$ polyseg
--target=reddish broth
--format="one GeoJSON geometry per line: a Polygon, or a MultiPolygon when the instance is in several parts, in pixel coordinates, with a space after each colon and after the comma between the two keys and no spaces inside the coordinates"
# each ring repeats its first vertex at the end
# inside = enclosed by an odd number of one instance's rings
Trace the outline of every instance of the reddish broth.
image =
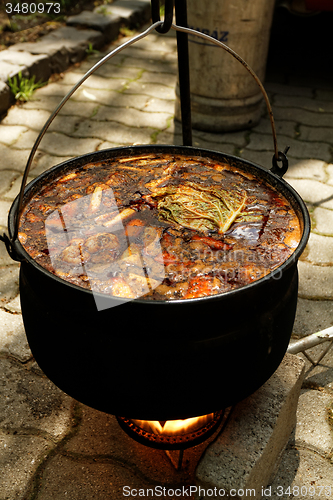
{"type": "Polygon", "coordinates": [[[58,177],[32,197],[23,210],[20,222],[19,239],[26,250],[38,264],[64,280],[87,289],[129,299],[141,297],[153,300],[187,299],[217,294],[244,286],[265,276],[278,267],[293,253],[301,238],[300,222],[290,203],[279,193],[263,181],[234,167],[206,158],[156,154],[137,157],[114,159],[81,167],[58,177]]]}

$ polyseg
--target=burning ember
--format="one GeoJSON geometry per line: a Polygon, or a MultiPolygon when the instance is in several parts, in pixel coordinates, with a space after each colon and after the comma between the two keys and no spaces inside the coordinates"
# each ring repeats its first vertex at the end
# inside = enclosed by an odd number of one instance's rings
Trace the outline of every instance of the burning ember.
{"type": "Polygon", "coordinates": [[[217,429],[224,415],[224,411],[221,411],[200,416],[177,420],[160,421],[158,420],[153,421],[134,419],[128,419],[124,417],[117,417],[118,422],[122,428],[128,435],[144,445],[156,448],[168,450],[177,449],[185,449],[201,443],[214,433],[217,429]]]}
{"type": "Polygon", "coordinates": [[[133,423],[139,427],[149,432],[153,432],[155,434],[167,436],[183,435],[194,432],[202,427],[206,426],[214,417],[214,412],[206,415],[186,419],[176,420],[160,421],[138,420],[132,420],[133,423]]]}

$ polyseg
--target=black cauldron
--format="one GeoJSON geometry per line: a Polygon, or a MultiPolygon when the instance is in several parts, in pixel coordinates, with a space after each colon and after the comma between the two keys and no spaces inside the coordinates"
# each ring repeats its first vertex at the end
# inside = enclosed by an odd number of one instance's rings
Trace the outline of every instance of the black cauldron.
{"type": "MultiPolygon", "coordinates": [[[[45,270],[30,257],[17,239],[9,244],[13,258],[21,261],[20,288],[23,319],[28,341],[35,359],[47,376],[60,388],[74,398],[87,405],[107,413],[138,419],[161,420],[184,418],[213,412],[241,400],[259,388],[274,373],[284,356],[290,339],[296,311],[298,282],[297,261],[308,240],[310,229],[309,215],[302,199],[280,176],[248,161],[221,153],[184,146],[157,146],[153,145],[110,149],[81,156],[58,165],[34,179],[25,189],[24,203],[55,176],[85,164],[123,156],[157,153],[202,156],[228,163],[262,179],[285,196],[296,212],[301,222],[302,238],[293,255],[278,268],[265,277],[246,286],[223,294],[193,299],[166,301],[146,301],[138,298],[125,303],[115,297],[101,296],[107,307],[103,310],[97,311],[93,293],[63,280],[45,270]]],[[[19,202],[16,198],[9,213],[9,240],[13,239],[19,202]]]]}

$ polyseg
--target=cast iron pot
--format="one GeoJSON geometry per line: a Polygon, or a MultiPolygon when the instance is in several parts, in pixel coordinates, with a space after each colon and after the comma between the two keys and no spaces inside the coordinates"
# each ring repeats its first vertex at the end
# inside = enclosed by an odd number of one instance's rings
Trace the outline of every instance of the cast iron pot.
{"type": "MultiPolygon", "coordinates": [[[[295,190],[277,174],[251,162],[221,153],[184,146],[157,146],[153,145],[110,149],[81,156],[60,164],[39,176],[27,185],[24,196],[24,204],[54,177],[71,169],[110,158],[151,153],[175,154],[206,157],[231,164],[264,180],[286,197],[298,215],[302,229],[301,241],[291,257],[269,275],[244,287],[222,294],[194,299],[153,302],[137,299],[124,303],[119,298],[100,295],[107,307],[97,312],[93,293],[63,280],[44,269],[29,256],[17,239],[10,244],[12,257],[21,261],[20,288],[23,320],[28,341],[35,359],[47,376],[62,390],[82,403],[104,412],[137,419],[160,420],[184,418],[209,413],[236,403],[257,390],[275,371],[283,358],[289,343],[296,311],[298,282],[297,261],[307,242],[310,230],[309,216],[305,204],[295,190]]],[[[11,208],[9,216],[9,239],[13,240],[18,204],[17,198],[11,208]]]]}

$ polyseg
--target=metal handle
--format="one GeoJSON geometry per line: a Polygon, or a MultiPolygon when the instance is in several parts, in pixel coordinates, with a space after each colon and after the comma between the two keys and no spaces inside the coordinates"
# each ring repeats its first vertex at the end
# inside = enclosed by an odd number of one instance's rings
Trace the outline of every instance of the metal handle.
{"type": "MultiPolygon", "coordinates": [[[[173,0],[165,0],[165,7],[164,20],[163,24],[157,27],[156,31],[161,34],[167,33],[170,29],[172,25],[173,16],[174,2],[173,0]]],[[[152,19],[153,23],[160,22],[160,0],[151,0],[151,5],[152,19]]]]}
{"type": "MultiPolygon", "coordinates": [[[[82,84],[92,74],[107,61],[127,47],[145,37],[154,30],[164,25],[164,21],[157,21],[144,31],[121,45],[105,56],[90,69],[74,86],[66,95],[52,113],[42,128],[31,150],[23,176],[20,192],[18,198],[17,210],[14,217],[14,231],[11,243],[12,246],[17,239],[19,226],[19,221],[22,210],[23,197],[26,183],[34,156],[39,145],[48,128],[64,105],[73,94],[82,84]]],[[[256,81],[264,97],[267,108],[269,114],[272,131],[274,147],[273,167],[270,171],[281,177],[286,171],[288,167],[288,161],[286,155],[286,151],[283,153],[278,150],[276,132],[272,109],[266,92],[260,80],[250,66],[234,51],[226,45],[210,36],[192,29],[172,24],[171,28],[177,31],[195,35],[207,40],[221,47],[229,53],[242,64],[256,81]],[[282,162],[282,167],[278,167],[278,162],[282,162]]],[[[8,246],[8,236],[5,244],[8,246]]],[[[5,237],[0,237],[5,242],[5,237]]]]}

